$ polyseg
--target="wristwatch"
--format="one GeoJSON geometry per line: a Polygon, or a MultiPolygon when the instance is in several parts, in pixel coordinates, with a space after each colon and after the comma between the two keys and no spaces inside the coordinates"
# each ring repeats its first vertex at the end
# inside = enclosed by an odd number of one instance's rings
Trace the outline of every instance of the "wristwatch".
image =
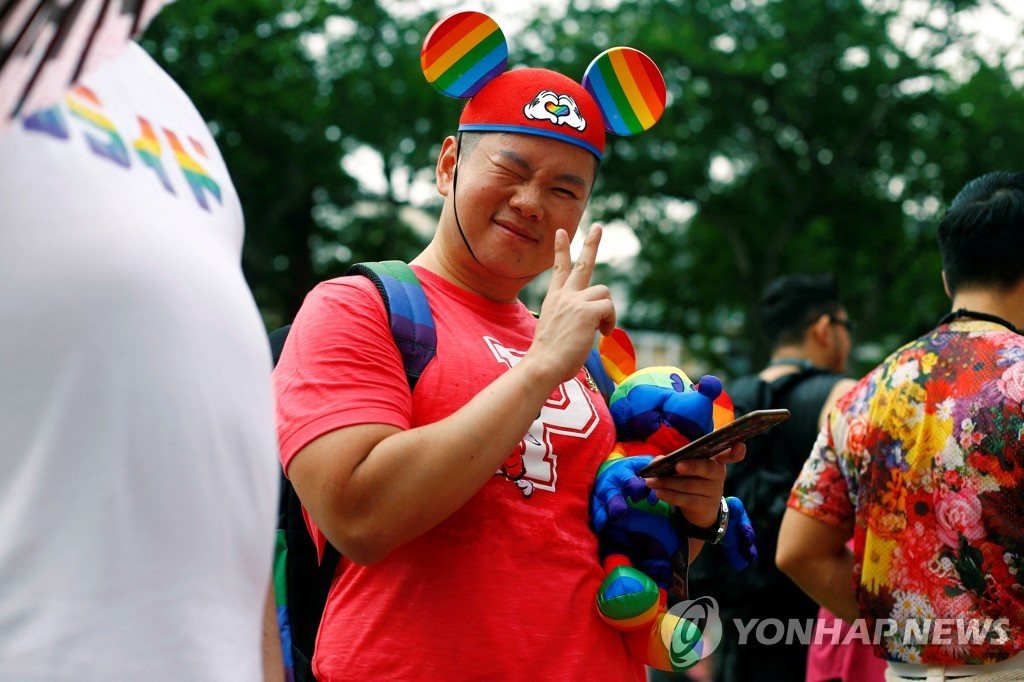
{"type": "Polygon", "coordinates": [[[701,540],[710,544],[718,544],[723,538],[727,528],[729,519],[729,508],[724,496],[721,500],[718,518],[715,524],[708,528],[701,528],[688,521],[677,507],[675,507],[677,523],[681,532],[690,538],[701,540]]]}

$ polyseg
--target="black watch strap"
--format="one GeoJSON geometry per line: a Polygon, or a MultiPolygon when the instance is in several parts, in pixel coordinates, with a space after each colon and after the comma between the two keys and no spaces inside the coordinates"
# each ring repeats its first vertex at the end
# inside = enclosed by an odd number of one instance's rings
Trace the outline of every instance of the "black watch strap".
{"type": "Polygon", "coordinates": [[[712,544],[717,544],[722,540],[728,526],[729,516],[729,508],[724,496],[721,500],[718,518],[715,524],[708,528],[701,528],[688,521],[676,507],[676,518],[680,532],[690,538],[697,539],[712,544]]]}

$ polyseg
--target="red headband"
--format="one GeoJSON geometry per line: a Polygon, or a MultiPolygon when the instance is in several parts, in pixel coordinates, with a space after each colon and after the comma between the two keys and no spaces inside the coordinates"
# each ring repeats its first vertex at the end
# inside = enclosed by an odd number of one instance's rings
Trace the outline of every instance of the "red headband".
{"type": "Polygon", "coordinates": [[[538,135],[563,141],[582,147],[600,159],[605,149],[605,132],[599,108],[593,98],[580,84],[565,76],[549,70],[529,68],[506,72],[491,80],[470,99],[463,111],[458,130],[465,132],[508,132],[538,135]]]}

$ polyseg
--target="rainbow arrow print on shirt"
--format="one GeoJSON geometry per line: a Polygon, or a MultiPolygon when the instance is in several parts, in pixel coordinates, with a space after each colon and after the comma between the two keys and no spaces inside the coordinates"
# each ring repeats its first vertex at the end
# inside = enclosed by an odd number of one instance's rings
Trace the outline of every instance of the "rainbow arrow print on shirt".
{"type": "Polygon", "coordinates": [[[190,135],[179,136],[166,127],[159,127],[168,145],[163,146],[156,132],[157,128],[145,117],[139,114],[134,116],[137,127],[133,136],[126,136],[123,130],[118,130],[105,112],[99,95],[87,87],[78,85],[71,90],[61,103],[35,113],[22,119],[24,130],[48,135],[58,140],[68,142],[76,134],[80,134],[90,151],[98,158],[125,168],[149,168],[155,175],[157,180],[168,193],[178,196],[164,161],[170,157],[176,162],[199,207],[208,212],[223,202],[220,184],[210,176],[202,161],[209,158],[201,143],[190,135]],[[135,162],[131,151],[135,151],[135,162]]]}

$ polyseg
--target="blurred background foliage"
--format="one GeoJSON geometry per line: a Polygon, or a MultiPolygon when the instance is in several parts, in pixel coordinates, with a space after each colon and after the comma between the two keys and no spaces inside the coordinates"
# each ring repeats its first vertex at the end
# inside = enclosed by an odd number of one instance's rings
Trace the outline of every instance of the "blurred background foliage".
{"type": "MultiPolygon", "coordinates": [[[[638,47],[652,57],[665,74],[670,106],[654,130],[632,138],[612,138],[588,218],[629,229],[641,245],[637,252],[613,253],[599,276],[616,290],[621,326],[680,335],[689,365],[730,376],[760,366],[768,352],[759,327],[757,300],[766,282],[783,273],[834,271],[859,333],[853,373],[860,374],[901,343],[928,329],[947,310],[934,231],[945,207],[966,180],[993,169],[1019,170],[1024,153],[1024,93],[1018,56],[982,48],[969,23],[978,10],[1006,12],[998,0],[576,0],[517,5],[515,28],[501,24],[510,43],[510,66],[546,66],[580,78],[594,55],[617,44],[638,47]]],[[[413,257],[430,237],[440,207],[433,185],[434,162],[444,136],[453,132],[462,103],[439,96],[426,84],[418,65],[421,41],[438,17],[460,9],[494,10],[486,5],[441,4],[427,12],[419,0],[181,0],[164,9],[141,41],[192,97],[214,131],[241,197],[248,226],[242,265],[269,329],[288,322],[314,283],[343,273],[352,261],[413,257]]]]}

